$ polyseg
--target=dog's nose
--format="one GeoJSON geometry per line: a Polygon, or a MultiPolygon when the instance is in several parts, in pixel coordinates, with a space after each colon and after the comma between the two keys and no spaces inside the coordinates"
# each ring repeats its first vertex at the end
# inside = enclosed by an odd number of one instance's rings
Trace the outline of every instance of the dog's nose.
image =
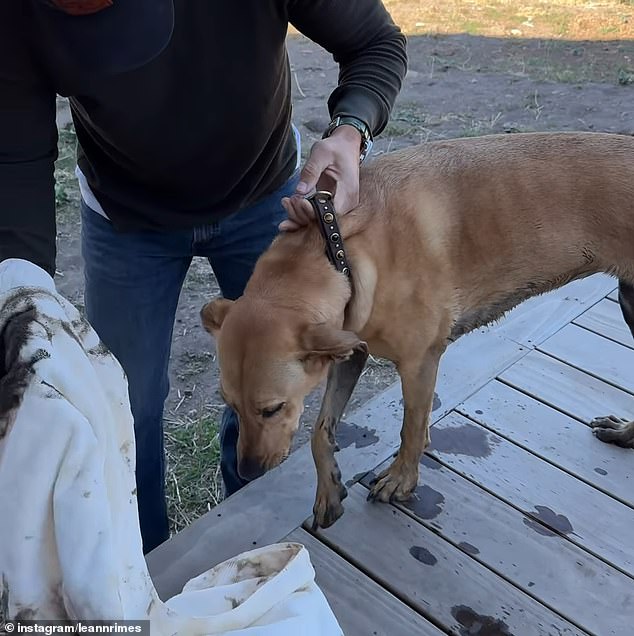
{"type": "Polygon", "coordinates": [[[238,468],[238,473],[242,479],[253,480],[263,475],[265,470],[261,463],[252,458],[242,458],[239,463],[238,468]]]}

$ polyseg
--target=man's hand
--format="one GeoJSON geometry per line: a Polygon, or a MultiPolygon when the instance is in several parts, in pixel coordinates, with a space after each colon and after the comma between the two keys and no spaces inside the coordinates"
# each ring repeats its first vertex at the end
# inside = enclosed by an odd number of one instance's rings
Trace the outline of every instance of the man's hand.
{"type": "Polygon", "coordinates": [[[316,190],[326,190],[334,194],[333,204],[338,214],[345,214],[359,204],[359,162],[361,143],[361,134],[353,126],[342,125],[335,129],[331,136],[314,143],[309,157],[301,172],[295,194],[289,198],[283,198],[282,203],[288,215],[288,220],[283,221],[278,228],[282,231],[294,231],[308,224],[315,217],[311,204],[303,198],[316,190]]]}

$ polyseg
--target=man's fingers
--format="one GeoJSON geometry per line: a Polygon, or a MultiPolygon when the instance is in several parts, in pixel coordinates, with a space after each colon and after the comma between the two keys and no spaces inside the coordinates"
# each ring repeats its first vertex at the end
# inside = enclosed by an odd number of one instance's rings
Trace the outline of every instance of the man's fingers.
{"type": "Polygon", "coordinates": [[[305,199],[302,197],[294,196],[287,199],[286,210],[290,217],[297,222],[301,224],[308,224],[314,217],[314,212],[311,204],[305,199]]]}
{"type": "Polygon", "coordinates": [[[283,221],[279,224],[278,229],[283,232],[291,231],[295,231],[299,229],[304,226],[298,224],[288,219],[283,221]]]}
{"type": "Polygon", "coordinates": [[[354,138],[350,141],[347,136],[342,134],[316,142],[311,149],[310,155],[300,174],[299,181],[294,195],[284,199],[282,203],[288,215],[288,219],[279,224],[279,229],[285,231],[294,231],[314,221],[314,211],[311,204],[306,200],[306,196],[310,195],[316,190],[327,190],[334,194],[334,206],[338,214],[345,214],[358,205],[359,195],[358,139],[354,138]]]}
{"type": "Polygon", "coordinates": [[[288,219],[282,222],[279,226],[280,229],[286,231],[292,231],[309,224],[314,217],[314,212],[310,203],[302,197],[295,196],[282,199],[282,204],[288,215],[288,219]]]}

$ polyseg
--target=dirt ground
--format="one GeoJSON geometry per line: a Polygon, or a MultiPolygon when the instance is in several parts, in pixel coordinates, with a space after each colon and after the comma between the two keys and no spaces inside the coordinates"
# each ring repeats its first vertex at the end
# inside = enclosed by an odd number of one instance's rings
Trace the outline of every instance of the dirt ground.
{"type": "MultiPolygon", "coordinates": [[[[629,2],[608,2],[602,12],[581,11],[579,3],[561,2],[563,13],[545,19],[538,3],[534,9],[519,11],[516,3],[426,3],[406,0],[386,3],[408,34],[409,71],[390,122],[375,143],[373,155],[429,140],[503,132],[575,130],[634,134],[634,6],[629,2]],[[517,9],[512,14],[501,12],[511,5],[517,9]]],[[[167,406],[168,432],[174,443],[184,443],[178,429],[207,417],[215,420],[222,406],[217,390],[218,373],[213,342],[200,326],[198,316],[201,305],[219,292],[208,262],[198,259],[193,263],[181,295],[174,333],[171,369],[171,391],[167,406]]],[[[329,54],[304,37],[291,32],[288,44],[293,73],[294,120],[302,135],[304,157],[327,124],[326,100],[337,79],[337,68],[329,54]]],[[[58,178],[59,230],[58,286],[61,292],[78,305],[82,306],[82,283],[76,191],[70,168],[71,156],[62,156],[58,178]]],[[[348,409],[353,409],[398,379],[391,364],[372,359],[359,383],[348,409]]],[[[305,442],[319,407],[321,388],[309,400],[296,446],[305,442]]],[[[197,501],[198,512],[215,504],[220,495],[216,490],[197,501]]],[[[60,123],[67,121],[64,105],[60,103],[60,123]]],[[[198,442],[207,449],[215,441],[204,438],[198,442]]],[[[72,131],[66,131],[68,148],[72,147],[72,131]]],[[[176,495],[180,501],[178,482],[175,477],[176,495]]],[[[182,514],[181,524],[191,520],[182,514]]]]}

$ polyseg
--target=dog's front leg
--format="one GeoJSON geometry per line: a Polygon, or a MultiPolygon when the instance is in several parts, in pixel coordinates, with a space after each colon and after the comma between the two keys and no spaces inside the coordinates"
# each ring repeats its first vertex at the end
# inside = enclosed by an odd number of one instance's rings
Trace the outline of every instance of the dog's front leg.
{"type": "Polygon", "coordinates": [[[343,513],[342,501],[348,493],[341,480],[341,473],[334,455],[338,449],[336,443],[336,428],[368,358],[367,346],[363,345],[354,351],[349,359],[332,365],[329,371],[326,388],[319,415],[311,442],[311,448],[317,472],[317,486],[316,497],[313,509],[314,516],[312,528],[322,527],[326,528],[332,525],[343,513]]]}
{"type": "Polygon", "coordinates": [[[438,367],[444,347],[431,347],[425,354],[424,359],[414,364],[409,363],[398,366],[402,384],[404,404],[404,418],[401,433],[401,444],[397,455],[391,465],[372,482],[372,487],[367,497],[368,501],[378,500],[383,502],[404,501],[410,497],[418,482],[420,459],[430,440],[429,427],[429,418],[432,406],[438,367]]]}

